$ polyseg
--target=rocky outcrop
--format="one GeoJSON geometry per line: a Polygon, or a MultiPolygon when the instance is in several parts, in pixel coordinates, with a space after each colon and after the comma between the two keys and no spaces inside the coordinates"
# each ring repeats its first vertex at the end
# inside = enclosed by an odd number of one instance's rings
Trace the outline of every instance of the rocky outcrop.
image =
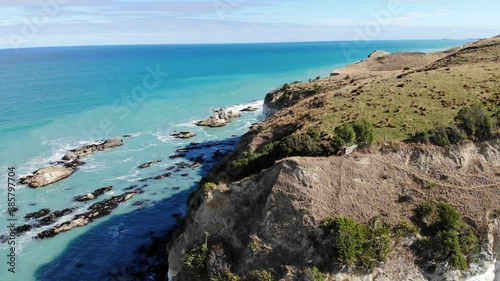
{"type": "Polygon", "coordinates": [[[192,138],[196,136],[196,134],[192,132],[176,132],[170,135],[172,136],[179,139],[187,139],[192,138]]]}
{"type": "Polygon", "coordinates": [[[33,219],[38,219],[47,215],[50,213],[50,209],[46,208],[45,208],[38,211],[26,214],[24,217],[26,220],[33,219]]]}
{"type": "Polygon", "coordinates": [[[123,145],[123,141],[121,139],[115,138],[116,139],[111,139],[100,142],[101,143],[87,145],[76,148],[71,150],[66,154],[64,156],[62,159],[68,161],[74,161],[80,159],[89,155],[96,151],[101,151],[107,149],[118,147],[123,145]]]}
{"type": "Polygon", "coordinates": [[[267,94],[264,101],[263,114],[266,119],[283,109],[291,106],[295,104],[299,101],[312,96],[318,93],[317,89],[306,87],[307,88],[302,88],[295,85],[285,85],[283,87],[270,92],[267,94]]]}
{"type": "Polygon", "coordinates": [[[258,108],[256,107],[249,106],[245,108],[240,110],[242,112],[253,112],[258,110],[258,108]]]}
{"type": "Polygon", "coordinates": [[[33,188],[46,186],[68,177],[75,172],[77,168],[85,164],[85,162],[80,161],[81,158],[89,155],[95,151],[99,151],[124,145],[122,139],[109,139],[97,144],[86,145],[72,150],[65,154],[61,161],[51,162],[52,166],[39,169],[31,175],[21,177],[19,183],[21,184],[25,184],[33,188]]]}
{"type": "Polygon", "coordinates": [[[138,168],[143,169],[148,168],[153,165],[161,162],[161,160],[155,160],[153,161],[152,161],[139,165],[138,168]]]}
{"type": "Polygon", "coordinates": [[[111,186],[107,186],[98,189],[91,193],[86,194],[84,195],[78,196],[73,200],[79,202],[88,201],[92,200],[98,197],[111,190],[112,190],[113,187],[111,186]]]}
{"type": "Polygon", "coordinates": [[[111,198],[94,204],[88,208],[88,212],[76,215],[70,220],[48,229],[41,232],[35,238],[42,239],[49,238],[78,227],[84,226],[90,223],[94,220],[101,217],[111,214],[112,211],[119,206],[119,203],[126,201],[132,198],[136,193],[134,192],[128,192],[124,194],[117,196],[111,198]]]}
{"type": "Polygon", "coordinates": [[[221,109],[214,110],[213,114],[208,119],[197,122],[196,125],[200,126],[213,127],[211,128],[221,127],[225,126],[235,118],[241,117],[241,113],[232,110],[228,110],[223,108],[219,108],[221,109]]]}
{"type": "Polygon", "coordinates": [[[59,181],[70,176],[75,171],[73,168],[61,167],[48,167],[37,170],[32,175],[26,176],[21,178],[20,181],[21,184],[25,184],[33,188],[43,187],[48,185],[59,181]]]}

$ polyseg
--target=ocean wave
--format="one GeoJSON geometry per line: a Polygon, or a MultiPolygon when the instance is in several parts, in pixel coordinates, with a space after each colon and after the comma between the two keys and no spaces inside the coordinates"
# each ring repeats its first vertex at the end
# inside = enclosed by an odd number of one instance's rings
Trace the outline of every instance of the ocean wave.
{"type": "Polygon", "coordinates": [[[240,111],[249,107],[254,107],[260,109],[262,109],[264,104],[264,100],[256,100],[258,101],[253,101],[249,103],[240,104],[232,106],[225,107],[223,108],[224,110],[233,111],[240,111]]]}
{"type": "Polygon", "coordinates": [[[142,178],[138,175],[142,174],[140,172],[136,170],[134,173],[121,176],[113,178],[107,179],[102,180],[101,183],[108,181],[115,181],[115,180],[131,182],[136,181],[141,179],[142,178]]]}
{"type": "MultiPolygon", "coordinates": [[[[98,171],[107,167],[105,162],[97,162],[89,161],[84,165],[79,168],[79,169],[84,172],[94,172],[98,171]]],[[[92,158],[88,159],[91,160],[92,160],[92,158]]]]}
{"type": "Polygon", "coordinates": [[[160,130],[152,134],[154,136],[160,141],[164,143],[169,143],[177,139],[164,131],[160,130]]]}

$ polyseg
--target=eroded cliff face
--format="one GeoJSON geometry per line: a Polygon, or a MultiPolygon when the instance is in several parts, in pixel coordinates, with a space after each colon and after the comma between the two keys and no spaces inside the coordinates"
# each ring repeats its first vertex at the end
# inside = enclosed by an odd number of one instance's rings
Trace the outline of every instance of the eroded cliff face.
{"type": "Polygon", "coordinates": [[[198,190],[189,201],[190,210],[183,227],[183,232],[169,247],[169,267],[174,280],[193,280],[189,273],[183,270],[182,262],[186,250],[205,241],[208,232],[208,244],[222,244],[229,258],[232,271],[242,276],[256,269],[270,269],[279,280],[306,280],[302,272],[304,268],[329,264],[329,258],[322,245],[323,237],[318,224],[329,216],[349,217],[365,223],[377,215],[387,222],[397,222],[410,219],[417,203],[432,200],[448,202],[460,211],[465,220],[470,221],[484,238],[480,263],[470,266],[469,272],[462,274],[439,267],[432,275],[418,265],[418,258],[412,246],[418,238],[407,239],[396,244],[387,262],[371,274],[359,275],[343,272],[332,272],[328,278],[349,278],[353,280],[444,280],[463,280],[481,275],[480,279],[469,280],[496,280],[489,270],[494,270],[494,247],[499,244],[500,180],[500,139],[475,144],[471,142],[452,148],[400,144],[396,146],[384,147],[375,152],[358,152],[348,156],[323,158],[289,158],[278,162],[271,168],[249,178],[228,184],[220,182],[214,190],[198,190]],[[427,183],[433,181],[439,187],[430,193],[426,188],[427,183]]]}

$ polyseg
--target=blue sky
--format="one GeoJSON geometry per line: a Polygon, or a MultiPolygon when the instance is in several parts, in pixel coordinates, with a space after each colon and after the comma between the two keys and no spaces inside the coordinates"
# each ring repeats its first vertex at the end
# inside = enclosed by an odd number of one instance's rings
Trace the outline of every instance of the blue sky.
{"type": "Polygon", "coordinates": [[[168,0],[0,0],[0,48],[17,48],[39,46],[126,44],[197,43],[274,42],[354,40],[469,38],[489,37],[500,34],[500,1],[492,0],[465,1],[461,0],[283,0],[279,1],[263,0],[188,0],[184,1],[168,0]]]}

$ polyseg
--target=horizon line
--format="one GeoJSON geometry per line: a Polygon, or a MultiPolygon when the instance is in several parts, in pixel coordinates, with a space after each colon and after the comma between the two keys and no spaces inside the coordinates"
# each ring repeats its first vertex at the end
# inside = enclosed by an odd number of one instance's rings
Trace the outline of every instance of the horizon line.
{"type": "MultiPolygon", "coordinates": [[[[92,47],[104,47],[127,46],[176,46],[199,45],[199,46],[206,45],[243,45],[262,44],[260,45],[269,44],[281,44],[304,43],[321,43],[344,42],[357,42],[360,40],[320,40],[314,41],[293,41],[259,42],[218,42],[196,43],[154,43],[136,44],[132,43],[116,44],[111,43],[97,44],[71,45],[58,45],[36,46],[25,47],[15,48],[4,48],[0,47],[0,51],[32,49],[53,48],[92,47]]],[[[368,42],[395,41],[436,41],[447,40],[451,41],[466,40],[464,41],[474,40],[474,41],[488,38],[490,37],[480,37],[476,38],[442,38],[438,39],[434,38],[405,39],[384,39],[362,40],[368,42]]]]}

